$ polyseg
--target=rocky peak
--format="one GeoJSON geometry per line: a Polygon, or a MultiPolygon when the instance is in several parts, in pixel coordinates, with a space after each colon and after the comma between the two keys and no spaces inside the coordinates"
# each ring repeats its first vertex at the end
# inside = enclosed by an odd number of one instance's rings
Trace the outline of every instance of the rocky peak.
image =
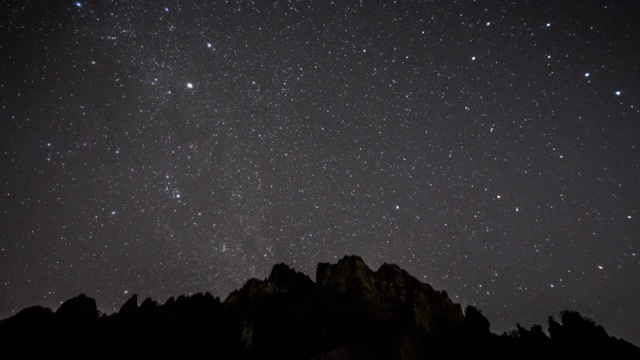
{"type": "Polygon", "coordinates": [[[92,321],[98,319],[98,314],[97,305],[95,299],[90,298],[84,294],[80,294],[80,295],[64,302],[55,313],[56,318],[67,321],[76,322],[92,321]]]}
{"type": "Polygon", "coordinates": [[[459,327],[464,325],[464,316],[460,305],[453,303],[446,293],[434,290],[430,285],[422,283],[397,265],[384,263],[375,273],[370,269],[359,256],[346,256],[334,264],[322,263],[318,265],[316,280],[317,284],[330,293],[354,293],[363,299],[365,303],[372,311],[382,314],[406,314],[420,331],[425,334],[459,327]]]}
{"type": "Polygon", "coordinates": [[[311,283],[311,279],[306,275],[292,269],[287,265],[283,263],[274,265],[272,269],[271,273],[267,280],[267,284],[276,292],[285,292],[298,286],[304,286],[311,283]]]}
{"type": "Polygon", "coordinates": [[[274,265],[270,275],[266,280],[251,279],[240,289],[232,292],[225,301],[225,309],[248,306],[252,303],[255,303],[264,298],[276,295],[282,295],[294,290],[298,291],[311,288],[314,285],[311,279],[306,275],[296,271],[283,263],[274,265]]]}
{"type": "Polygon", "coordinates": [[[146,298],[141,304],[139,308],[142,313],[151,313],[157,309],[159,305],[156,301],[151,298],[146,298]]]}
{"type": "Polygon", "coordinates": [[[328,288],[334,291],[343,292],[349,290],[368,288],[370,291],[373,285],[374,273],[365,263],[362,258],[355,256],[346,256],[339,260],[337,264],[321,263],[318,265],[316,273],[316,283],[322,287],[328,288]]]}
{"type": "Polygon", "coordinates": [[[133,294],[132,297],[123,304],[118,313],[119,314],[125,316],[131,315],[135,313],[138,309],[138,298],[137,294],[133,294]]]}

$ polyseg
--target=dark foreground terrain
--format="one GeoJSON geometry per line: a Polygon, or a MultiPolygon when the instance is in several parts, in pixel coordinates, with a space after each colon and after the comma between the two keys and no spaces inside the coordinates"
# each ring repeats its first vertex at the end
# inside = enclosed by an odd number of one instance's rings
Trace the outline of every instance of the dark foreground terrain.
{"type": "Polygon", "coordinates": [[[537,325],[527,330],[518,325],[516,330],[501,335],[491,334],[489,322],[477,308],[467,307],[464,312],[460,305],[452,302],[445,291],[435,291],[430,285],[422,283],[397,266],[384,264],[375,273],[358,257],[344,257],[336,264],[318,264],[316,282],[283,264],[275,265],[267,280],[252,279],[222,302],[208,293],[172,298],[162,305],[148,298],[139,304],[135,294],[113,315],[100,315],[95,300],[82,294],[63,303],[57,311],[41,307],[30,307],[0,322],[0,358],[32,357],[51,358],[119,358],[136,356],[141,358],[284,359],[416,359],[439,358],[640,358],[640,349],[623,340],[610,337],[602,327],[572,311],[562,312],[559,322],[550,317],[547,332],[537,325]]]}

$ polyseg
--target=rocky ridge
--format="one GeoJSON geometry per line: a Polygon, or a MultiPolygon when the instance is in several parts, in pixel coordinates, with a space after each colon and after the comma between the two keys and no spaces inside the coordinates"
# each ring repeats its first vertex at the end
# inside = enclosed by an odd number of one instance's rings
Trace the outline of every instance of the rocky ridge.
{"type": "Polygon", "coordinates": [[[139,306],[137,294],[125,302],[118,313],[107,315],[98,313],[95,300],[82,294],[63,303],[55,312],[42,307],[27,308],[10,318],[0,321],[0,357],[62,357],[66,358],[144,356],[163,358],[196,357],[238,359],[420,359],[430,357],[447,357],[542,358],[563,355],[597,357],[640,358],[640,349],[625,341],[610,337],[602,327],[572,311],[562,312],[561,323],[550,317],[548,335],[537,325],[528,330],[518,325],[516,330],[501,335],[491,334],[489,321],[474,307],[463,308],[451,300],[445,291],[438,291],[421,282],[396,265],[384,264],[376,271],[371,270],[358,256],[346,256],[334,264],[322,263],[317,266],[316,281],[284,264],[275,265],[267,279],[252,279],[222,301],[208,293],[171,298],[162,305],[147,297],[139,306]]]}

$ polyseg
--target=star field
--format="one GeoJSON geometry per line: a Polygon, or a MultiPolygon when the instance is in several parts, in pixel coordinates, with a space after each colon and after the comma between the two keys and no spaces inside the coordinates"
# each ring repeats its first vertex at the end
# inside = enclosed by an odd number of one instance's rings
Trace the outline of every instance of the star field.
{"type": "Polygon", "coordinates": [[[634,1],[541,1],[333,2],[325,1],[239,2],[12,1],[2,2],[0,104],[2,150],[0,159],[0,316],[5,317],[33,304],[53,306],[82,292],[97,299],[101,310],[112,313],[133,293],[163,301],[170,296],[206,291],[223,298],[251,277],[265,278],[274,264],[282,261],[313,277],[318,262],[334,261],[346,254],[359,254],[374,270],[384,262],[395,263],[436,288],[446,290],[456,302],[480,306],[497,331],[540,322],[564,309],[574,309],[602,324],[611,334],[640,344],[640,224],[640,149],[640,7],[634,1]]]}

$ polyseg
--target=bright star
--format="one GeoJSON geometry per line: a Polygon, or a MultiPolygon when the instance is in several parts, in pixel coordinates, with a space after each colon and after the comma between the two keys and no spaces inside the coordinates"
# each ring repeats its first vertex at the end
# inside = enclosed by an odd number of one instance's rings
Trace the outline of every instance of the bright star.
{"type": "Polygon", "coordinates": [[[586,78],[590,77],[591,74],[588,72],[584,74],[585,79],[586,78]]]}
{"type": "Polygon", "coordinates": [[[81,2],[76,2],[75,5],[76,7],[81,8],[83,6],[81,2]]]}
{"type": "Polygon", "coordinates": [[[620,96],[621,95],[621,91],[616,91],[615,94],[616,96],[620,96]]]}
{"type": "Polygon", "coordinates": [[[187,83],[187,88],[192,89],[193,88],[193,84],[191,83],[187,83]]]}

